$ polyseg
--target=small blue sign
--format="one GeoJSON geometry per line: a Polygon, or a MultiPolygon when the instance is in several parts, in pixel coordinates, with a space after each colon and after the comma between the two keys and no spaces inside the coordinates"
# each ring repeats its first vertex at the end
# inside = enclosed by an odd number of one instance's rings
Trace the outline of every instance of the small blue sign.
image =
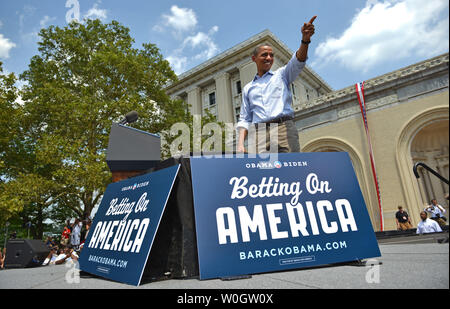
{"type": "Polygon", "coordinates": [[[200,279],[216,278],[309,267],[376,257],[381,256],[369,216],[348,154],[340,151],[330,153],[298,153],[276,154],[276,159],[263,160],[257,157],[212,158],[192,157],[191,164],[200,279]]]}
{"type": "Polygon", "coordinates": [[[81,270],[113,280],[134,285],[139,285],[153,242],[179,168],[179,164],[168,168],[108,185],[89,232],[80,256],[79,262],[81,270]]]}

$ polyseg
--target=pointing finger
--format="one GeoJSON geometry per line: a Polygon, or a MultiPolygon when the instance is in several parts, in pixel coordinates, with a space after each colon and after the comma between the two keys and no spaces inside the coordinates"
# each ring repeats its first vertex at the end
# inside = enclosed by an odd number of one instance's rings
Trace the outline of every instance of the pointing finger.
{"type": "Polygon", "coordinates": [[[317,17],[318,16],[313,16],[309,22],[309,24],[312,24],[317,17]]]}

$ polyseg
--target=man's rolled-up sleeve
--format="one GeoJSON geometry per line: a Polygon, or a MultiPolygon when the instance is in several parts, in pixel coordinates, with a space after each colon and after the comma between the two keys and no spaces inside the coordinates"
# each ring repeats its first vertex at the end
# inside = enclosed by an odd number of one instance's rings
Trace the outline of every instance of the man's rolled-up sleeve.
{"type": "Polygon", "coordinates": [[[304,68],[306,64],[306,60],[305,62],[301,62],[297,59],[296,54],[297,53],[294,53],[291,58],[287,65],[284,68],[283,76],[288,85],[289,84],[295,81],[295,79],[299,76],[301,72],[304,68]]]}
{"type": "Polygon", "coordinates": [[[237,124],[237,131],[239,131],[239,128],[243,128],[247,130],[249,129],[249,125],[251,124],[252,120],[252,118],[250,112],[250,107],[246,93],[243,90],[242,95],[242,101],[240,109],[240,115],[239,120],[237,124]]]}

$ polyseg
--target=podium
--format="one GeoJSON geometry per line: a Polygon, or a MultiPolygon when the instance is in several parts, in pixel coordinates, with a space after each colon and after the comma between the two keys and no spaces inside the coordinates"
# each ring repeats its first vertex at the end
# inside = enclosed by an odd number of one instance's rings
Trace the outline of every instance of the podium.
{"type": "Polygon", "coordinates": [[[161,159],[161,144],[160,137],[157,135],[116,123],[113,123],[111,127],[106,160],[108,166],[112,173],[113,182],[115,182],[135,176],[157,165],[161,159]]]}
{"type": "Polygon", "coordinates": [[[108,166],[112,173],[113,182],[156,171],[180,164],[180,169],[176,179],[149,256],[143,275],[143,281],[151,281],[172,278],[189,278],[198,276],[198,262],[196,242],[193,200],[189,157],[171,158],[161,162],[161,145],[160,136],[123,125],[114,123],[111,127],[106,159],[108,166]]]}

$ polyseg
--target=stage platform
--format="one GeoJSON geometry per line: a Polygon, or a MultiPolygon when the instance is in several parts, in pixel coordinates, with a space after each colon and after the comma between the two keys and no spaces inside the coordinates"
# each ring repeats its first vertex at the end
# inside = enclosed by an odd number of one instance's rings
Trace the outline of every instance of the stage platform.
{"type": "MultiPolygon", "coordinates": [[[[425,235],[417,235],[413,234],[398,236],[402,233],[394,233],[389,237],[377,236],[382,256],[376,259],[379,264],[379,282],[367,283],[366,278],[370,266],[358,266],[345,264],[331,265],[306,269],[254,275],[247,279],[231,280],[224,280],[218,279],[201,281],[196,278],[184,279],[174,279],[143,283],[137,287],[98,278],[77,278],[78,273],[71,264],[23,269],[8,269],[0,271],[0,289],[181,289],[217,289],[222,291],[232,289],[258,290],[295,289],[419,289],[423,288],[432,289],[449,289],[449,249],[448,232],[425,235]]],[[[185,291],[174,291],[181,294],[185,291]]],[[[371,278],[376,281],[376,277],[371,278]]]]}

